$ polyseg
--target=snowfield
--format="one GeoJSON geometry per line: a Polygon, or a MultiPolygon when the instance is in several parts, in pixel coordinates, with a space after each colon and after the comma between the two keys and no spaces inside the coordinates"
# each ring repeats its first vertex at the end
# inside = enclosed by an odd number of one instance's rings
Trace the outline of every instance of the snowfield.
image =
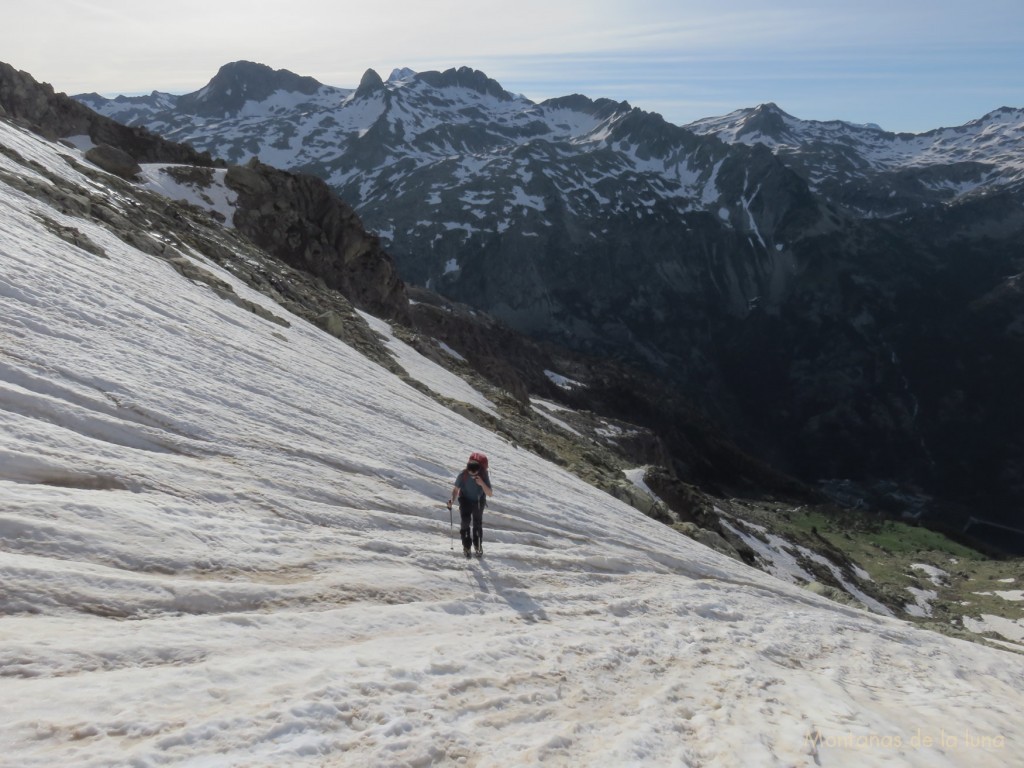
{"type": "MultiPolygon", "coordinates": [[[[8,185],[14,175],[47,184],[40,167],[89,189],[97,186],[64,162],[79,151],[42,142],[0,120],[0,240],[0,765],[22,768],[64,766],[972,766],[1020,766],[1024,713],[1024,660],[1022,656],[932,634],[891,618],[841,606],[720,556],[455,414],[336,339],[293,316],[209,263],[202,263],[244,297],[289,320],[289,328],[264,320],[130,246],[96,223],[64,215],[8,185]],[[473,449],[488,452],[496,494],[485,515],[485,558],[468,562],[456,554],[444,500],[456,472],[473,449]],[[53,223],[78,230],[107,254],[90,254],[53,234],[53,223]]],[[[467,392],[402,347],[403,368],[432,371],[428,385],[460,400],[467,392]]]]}

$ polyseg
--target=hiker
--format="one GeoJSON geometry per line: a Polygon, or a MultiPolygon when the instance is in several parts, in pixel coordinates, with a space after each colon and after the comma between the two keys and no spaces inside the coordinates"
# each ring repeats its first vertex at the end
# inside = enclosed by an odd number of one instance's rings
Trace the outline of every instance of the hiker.
{"type": "Polygon", "coordinates": [[[457,498],[459,503],[460,517],[460,531],[465,557],[471,557],[471,544],[477,557],[482,556],[482,516],[487,497],[493,494],[487,469],[488,461],[486,455],[474,451],[470,456],[465,469],[458,474],[451,492],[451,497],[446,504],[450,511],[457,498]]]}

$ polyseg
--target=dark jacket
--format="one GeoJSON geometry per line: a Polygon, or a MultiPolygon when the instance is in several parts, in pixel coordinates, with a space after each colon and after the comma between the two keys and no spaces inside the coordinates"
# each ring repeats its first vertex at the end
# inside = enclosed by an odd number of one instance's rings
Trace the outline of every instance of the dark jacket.
{"type": "MultiPolygon", "coordinates": [[[[486,505],[486,496],[484,490],[476,482],[467,470],[463,470],[457,477],[454,484],[455,487],[459,488],[459,499],[460,505],[469,504],[481,504],[481,506],[486,505]]],[[[484,483],[493,490],[488,474],[486,470],[481,470],[479,474],[484,483]]]]}

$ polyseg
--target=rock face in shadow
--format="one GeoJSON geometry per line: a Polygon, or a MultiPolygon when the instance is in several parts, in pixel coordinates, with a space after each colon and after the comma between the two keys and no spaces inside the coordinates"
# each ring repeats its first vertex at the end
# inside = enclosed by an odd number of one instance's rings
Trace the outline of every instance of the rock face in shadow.
{"type": "Polygon", "coordinates": [[[105,144],[101,144],[86,151],[84,158],[102,169],[128,180],[132,180],[141,172],[141,168],[131,155],[121,149],[105,144]]]}
{"type": "Polygon", "coordinates": [[[257,245],[286,263],[322,278],[327,286],[341,292],[357,306],[384,318],[408,321],[408,296],[391,259],[382,248],[378,237],[367,232],[352,208],[339,199],[321,179],[312,176],[281,171],[261,163],[255,158],[244,166],[231,166],[226,176],[226,184],[239,195],[233,224],[257,245]]]}

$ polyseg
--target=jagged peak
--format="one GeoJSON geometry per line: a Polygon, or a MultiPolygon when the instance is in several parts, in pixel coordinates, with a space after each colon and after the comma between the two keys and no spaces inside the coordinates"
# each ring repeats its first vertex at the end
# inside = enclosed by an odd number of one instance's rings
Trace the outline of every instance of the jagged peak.
{"type": "Polygon", "coordinates": [[[1016,107],[1002,106],[986,114],[977,120],[971,122],[987,122],[1008,116],[1013,117],[1020,117],[1024,118],[1024,108],[1016,107]]]}
{"type": "Polygon", "coordinates": [[[559,97],[550,98],[540,103],[544,106],[572,109],[578,111],[589,111],[594,107],[595,101],[589,97],[578,93],[559,97]]]}
{"type": "Polygon", "coordinates": [[[749,134],[759,134],[766,137],[777,139],[790,134],[792,125],[798,120],[784,111],[771,101],[750,109],[742,120],[742,126],[737,133],[737,138],[749,134]]]}
{"type": "MultiPolygon", "coordinates": [[[[784,129],[790,133],[793,125],[818,125],[841,126],[854,130],[890,133],[876,123],[858,123],[837,119],[820,121],[816,120],[805,120],[796,117],[786,112],[773,102],[761,104],[749,111],[751,116],[767,121],[766,124],[787,124],[784,129]]],[[[767,131],[761,131],[769,135],[767,131]]]]}
{"type": "Polygon", "coordinates": [[[253,82],[268,82],[278,89],[306,93],[313,93],[323,85],[314,78],[309,76],[301,76],[287,69],[274,69],[265,64],[242,60],[223,65],[211,84],[219,78],[225,79],[230,77],[239,80],[253,82]]]}
{"type": "Polygon", "coordinates": [[[221,66],[214,78],[225,76],[233,73],[244,72],[271,73],[275,71],[270,67],[262,63],[245,60],[238,60],[226,63],[221,66]]]}

